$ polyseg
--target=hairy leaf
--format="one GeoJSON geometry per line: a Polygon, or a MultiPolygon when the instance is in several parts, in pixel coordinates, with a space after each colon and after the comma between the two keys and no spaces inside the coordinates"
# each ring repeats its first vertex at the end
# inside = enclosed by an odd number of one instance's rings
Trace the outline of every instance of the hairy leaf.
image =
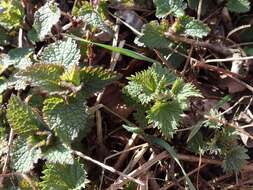
{"type": "Polygon", "coordinates": [[[64,146],[60,141],[57,141],[56,144],[53,145],[45,148],[47,149],[44,151],[43,152],[43,158],[46,158],[48,163],[52,163],[67,164],[73,164],[74,162],[73,156],[72,155],[69,149],[64,146]]]}
{"type": "Polygon", "coordinates": [[[156,16],[159,18],[163,18],[170,14],[173,14],[175,16],[180,16],[184,15],[184,9],[186,8],[186,4],[185,4],[184,0],[153,0],[156,7],[156,16]]]}
{"type": "Polygon", "coordinates": [[[113,32],[108,25],[105,24],[105,22],[99,13],[100,12],[95,11],[89,4],[87,4],[81,8],[78,12],[77,14],[79,19],[95,28],[97,28],[105,32],[111,33],[112,34],[113,32]]]}
{"type": "Polygon", "coordinates": [[[33,27],[34,31],[33,31],[36,36],[35,38],[37,38],[36,41],[43,41],[46,35],[48,35],[51,31],[52,27],[59,21],[61,13],[56,3],[54,3],[51,1],[52,2],[47,2],[44,6],[40,7],[35,13],[34,16],[34,20],[33,27]]]}
{"type": "Polygon", "coordinates": [[[195,86],[194,86],[190,83],[185,83],[182,78],[178,78],[174,83],[171,90],[172,94],[176,96],[176,98],[179,102],[181,105],[182,109],[186,109],[188,104],[188,98],[193,97],[202,97],[202,96],[198,90],[197,90],[195,86]]]}
{"type": "Polygon", "coordinates": [[[170,41],[165,37],[163,33],[165,32],[166,28],[166,27],[161,26],[155,21],[154,21],[144,25],[142,33],[144,34],[138,38],[137,39],[137,44],[142,43],[147,47],[151,48],[158,48],[156,49],[167,48],[169,45],[170,41]]]}
{"type": "Polygon", "coordinates": [[[23,78],[29,81],[30,81],[31,85],[34,86],[38,87],[42,90],[49,91],[47,92],[58,91],[63,90],[63,89],[59,84],[60,80],[60,76],[64,73],[64,67],[60,65],[50,64],[35,64],[29,67],[25,70],[18,73],[16,75],[22,79],[23,78]]]}
{"type": "Polygon", "coordinates": [[[80,50],[79,50],[75,41],[70,38],[66,38],[68,39],[64,41],[61,40],[51,44],[43,50],[42,54],[41,55],[41,59],[43,63],[52,64],[58,64],[62,65],[67,68],[72,66],[74,65],[78,65],[80,57],[80,50]]]}
{"type": "Polygon", "coordinates": [[[0,15],[0,25],[6,29],[9,30],[14,29],[18,27],[22,24],[24,16],[24,11],[20,0],[1,0],[0,2],[0,6],[3,11],[0,15]]]}
{"type": "Polygon", "coordinates": [[[38,115],[33,111],[31,107],[25,104],[17,97],[13,95],[12,95],[9,101],[7,112],[7,118],[9,123],[13,129],[15,133],[21,135],[25,136],[30,135],[34,132],[38,130],[42,125],[43,127],[41,120],[39,120],[38,115]]]}
{"type": "Polygon", "coordinates": [[[42,177],[42,181],[40,182],[40,186],[42,190],[80,190],[84,188],[85,188],[87,181],[86,176],[86,172],[83,165],[76,161],[71,165],[66,164],[62,165],[63,164],[48,164],[47,163],[46,168],[43,172],[44,176],[42,177]]]}
{"type": "Polygon", "coordinates": [[[14,145],[11,150],[12,150],[11,159],[11,165],[14,170],[18,172],[24,173],[29,171],[33,168],[33,164],[35,163],[42,157],[40,148],[35,147],[31,147],[26,143],[26,139],[20,138],[19,138],[15,141],[14,145]]]}
{"type": "Polygon", "coordinates": [[[157,127],[165,137],[166,138],[171,138],[175,132],[175,131],[178,127],[180,118],[183,111],[181,108],[180,103],[176,101],[169,102],[165,102],[157,101],[148,112],[147,118],[149,119],[149,123],[154,125],[154,127],[157,127]]]}
{"type": "Polygon", "coordinates": [[[183,33],[193,37],[196,37],[201,38],[207,36],[210,30],[208,26],[202,22],[186,15],[178,18],[176,22],[173,24],[173,28],[174,32],[179,33],[183,33]]]}
{"type": "Polygon", "coordinates": [[[32,64],[30,57],[31,53],[32,55],[33,49],[31,48],[14,48],[16,49],[11,49],[8,53],[8,55],[2,55],[2,59],[0,60],[0,64],[1,64],[5,67],[3,68],[8,68],[10,66],[14,66],[16,68],[20,69],[24,69],[31,65],[33,65],[32,64]]]}
{"type": "Polygon", "coordinates": [[[226,5],[229,11],[239,13],[244,13],[250,11],[250,4],[251,4],[249,0],[228,0],[227,4],[226,5]]]}
{"type": "Polygon", "coordinates": [[[238,173],[241,169],[244,164],[246,163],[246,159],[249,159],[249,156],[246,154],[247,150],[242,146],[236,145],[238,146],[233,147],[226,155],[224,159],[223,166],[224,171],[229,172],[234,172],[238,173]]]}
{"type": "Polygon", "coordinates": [[[44,102],[43,112],[45,119],[49,125],[50,129],[54,130],[56,134],[63,142],[67,144],[71,144],[71,142],[77,138],[81,131],[87,131],[89,127],[88,126],[87,122],[88,118],[87,107],[82,99],[83,98],[71,98],[68,103],[63,100],[62,98],[58,97],[51,97],[53,98],[46,99],[44,102]]]}
{"type": "Polygon", "coordinates": [[[105,87],[105,86],[110,84],[117,79],[118,79],[118,77],[117,73],[103,68],[101,67],[85,67],[81,69],[80,74],[80,79],[84,86],[84,90],[87,94],[91,94],[98,91],[105,87]]]}
{"type": "Polygon", "coordinates": [[[166,94],[167,90],[167,86],[171,84],[175,79],[175,75],[171,73],[160,65],[156,64],[153,64],[153,66],[146,70],[140,72],[130,77],[128,77],[129,82],[127,86],[124,87],[123,92],[139,102],[143,104],[147,104],[151,102],[157,98],[163,93],[166,94]]]}

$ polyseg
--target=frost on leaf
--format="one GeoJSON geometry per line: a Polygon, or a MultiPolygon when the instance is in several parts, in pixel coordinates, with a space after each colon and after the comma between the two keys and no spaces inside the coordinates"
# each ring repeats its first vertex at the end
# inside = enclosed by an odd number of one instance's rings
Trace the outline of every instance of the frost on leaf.
{"type": "Polygon", "coordinates": [[[41,55],[41,59],[43,63],[52,64],[58,64],[62,65],[67,68],[72,66],[74,65],[78,65],[80,57],[80,50],[79,50],[75,41],[70,38],[66,39],[68,40],[62,41],[64,40],[56,41],[56,42],[51,44],[43,50],[42,54],[41,55]]]}
{"type": "Polygon", "coordinates": [[[43,110],[44,117],[49,126],[50,129],[55,131],[57,137],[58,136],[64,143],[68,144],[72,144],[70,143],[77,138],[80,133],[80,132],[84,132],[88,131],[88,127],[89,127],[87,123],[88,118],[87,107],[84,101],[82,101],[82,98],[72,98],[66,102],[61,98],[59,97],[54,97],[47,99],[44,101],[44,105],[43,110]]]}
{"type": "Polygon", "coordinates": [[[157,127],[165,137],[166,138],[171,138],[175,132],[179,125],[180,118],[183,111],[180,106],[179,102],[174,101],[170,102],[163,102],[157,101],[149,111],[147,116],[149,120],[149,123],[154,125],[154,127],[157,127]]]}
{"type": "Polygon", "coordinates": [[[250,4],[251,4],[249,0],[228,0],[227,4],[226,5],[229,11],[239,13],[244,13],[250,11],[250,4]]]}
{"type": "Polygon", "coordinates": [[[45,169],[43,171],[44,176],[42,178],[43,181],[39,184],[42,190],[80,190],[84,188],[85,188],[87,181],[87,175],[83,165],[81,164],[77,161],[75,161],[74,164],[70,165],[66,164],[62,165],[63,164],[47,164],[45,169]]]}
{"type": "Polygon", "coordinates": [[[43,151],[43,158],[47,159],[47,162],[50,163],[68,164],[73,164],[74,162],[74,160],[70,150],[67,148],[58,140],[53,146],[46,147],[46,149],[47,150],[43,151]]]}
{"type": "Polygon", "coordinates": [[[184,10],[186,7],[186,2],[185,4],[184,0],[153,0],[156,7],[156,16],[159,18],[163,18],[170,14],[172,14],[177,17],[180,16],[184,15],[184,10]]]}
{"type": "Polygon", "coordinates": [[[193,18],[193,17],[186,16],[182,16],[177,19],[173,26],[174,32],[179,33],[183,33],[193,37],[196,37],[201,38],[207,36],[210,30],[208,26],[202,22],[193,18]]]}
{"type": "Polygon", "coordinates": [[[64,73],[64,67],[60,65],[50,64],[34,64],[26,69],[17,73],[16,76],[20,78],[21,79],[27,80],[32,84],[30,85],[38,87],[42,90],[44,90],[50,92],[63,90],[63,89],[59,84],[60,80],[60,76],[64,73]]]}
{"type": "Polygon", "coordinates": [[[19,135],[26,136],[30,135],[34,132],[38,130],[42,125],[42,123],[39,119],[37,114],[33,111],[31,107],[25,104],[17,97],[13,95],[12,96],[9,101],[7,112],[7,118],[9,123],[13,129],[15,133],[19,135]]]}
{"type": "Polygon", "coordinates": [[[32,31],[35,39],[37,39],[34,41],[43,41],[46,35],[48,35],[51,31],[52,27],[59,21],[61,14],[60,10],[57,5],[56,3],[48,2],[43,6],[41,7],[35,12],[34,17],[33,29],[32,31]]]}
{"type": "Polygon", "coordinates": [[[33,168],[33,164],[36,163],[37,163],[38,159],[40,159],[42,155],[41,156],[41,151],[39,148],[35,147],[31,147],[27,144],[26,139],[22,138],[18,138],[15,142],[14,140],[14,145],[12,148],[11,165],[14,170],[18,172],[24,173],[29,171],[33,168]]]}

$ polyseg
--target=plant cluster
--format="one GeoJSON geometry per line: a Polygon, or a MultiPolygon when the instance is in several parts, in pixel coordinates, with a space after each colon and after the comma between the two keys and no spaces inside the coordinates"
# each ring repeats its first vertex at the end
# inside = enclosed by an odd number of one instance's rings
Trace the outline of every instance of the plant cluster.
{"type": "MultiPolygon", "coordinates": [[[[5,160],[0,166],[3,172],[9,171],[19,173],[30,174],[32,183],[38,189],[81,189],[87,187],[88,179],[84,162],[73,154],[73,144],[86,137],[92,129],[94,116],[94,111],[88,101],[107,86],[120,79],[120,74],[109,69],[95,66],[88,66],[87,60],[84,64],[81,60],[90,53],[90,46],[95,45],[143,61],[151,62],[153,64],[145,70],[138,72],[127,78],[127,83],[122,90],[126,100],[134,109],[134,123],[142,131],[138,134],[145,136],[146,129],[151,128],[159,129],[159,139],[164,139],[168,145],[177,134],[177,130],[181,127],[182,116],[189,106],[191,98],[203,98],[200,91],[191,83],[186,81],[169,68],[155,60],[128,49],[118,48],[103,44],[92,42],[90,37],[83,39],[85,31],[76,31],[74,26],[67,30],[69,35],[65,34],[57,36],[51,34],[60,20],[62,12],[55,1],[47,1],[36,9],[32,26],[28,31],[25,26],[26,12],[24,8],[26,1],[12,0],[1,0],[0,5],[0,45],[9,49],[0,57],[0,156],[5,160]],[[25,31],[25,39],[32,45],[22,48],[22,38],[12,47],[13,42],[12,37],[18,38],[21,29],[25,31]],[[36,165],[43,165],[42,174],[37,178],[30,173],[36,165]],[[40,50],[35,49],[38,44],[43,44],[40,50]],[[44,45],[53,39],[53,43],[44,45]]],[[[135,42],[138,46],[146,47],[157,52],[164,58],[165,62],[174,56],[171,50],[179,44],[171,36],[185,36],[200,39],[208,35],[210,28],[200,20],[185,14],[187,3],[182,0],[153,0],[157,19],[143,25],[141,31],[137,31],[135,42]],[[172,26],[168,21],[168,15],[176,19],[172,26]]],[[[245,148],[239,144],[238,133],[234,128],[226,126],[226,122],[222,123],[224,119],[216,107],[206,114],[210,117],[205,119],[192,129],[187,142],[188,150],[198,154],[214,155],[224,160],[223,165],[224,171],[238,173],[249,157],[245,148]],[[218,122],[212,118],[218,118],[218,122]]],[[[71,16],[78,24],[87,26],[90,33],[105,32],[108,36],[113,35],[111,23],[107,21],[106,6],[108,1],[104,0],[95,8],[86,1],[75,1],[72,11],[71,16]]],[[[243,13],[250,10],[250,2],[246,0],[229,0],[225,3],[229,11],[237,13],[243,13]]],[[[30,184],[17,175],[13,184],[8,179],[4,183],[7,189],[31,189],[30,184]]],[[[188,6],[194,9],[199,1],[188,0],[188,6]]],[[[188,46],[182,45],[178,49],[184,52],[188,46]]],[[[131,127],[124,126],[131,132],[131,127]]]]}

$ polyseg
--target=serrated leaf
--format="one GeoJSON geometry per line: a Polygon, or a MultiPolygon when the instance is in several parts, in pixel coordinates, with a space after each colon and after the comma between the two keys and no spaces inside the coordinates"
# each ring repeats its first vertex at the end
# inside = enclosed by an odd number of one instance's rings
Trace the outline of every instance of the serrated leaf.
{"type": "Polygon", "coordinates": [[[43,114],[47,123],[48,123],[50,129],[55,131],[56,135],[57,136],[65,143],[69,145],[72,141],[76,139],[81,131],[88,131],[89,126],[87,123],[88,118],[87,107],[82,99],[82,98],[71,98],[67,104],[62,98],[57,97],[53,97],[48,99],[44,100],[43,114]]]}
{"type": "Polygon", "coordinates": [[[149,121],[149,123],[154,125],[154,127],[157,127],[165,137],[165,138],[169,138],[168,139],[172,137],[179,125],[179,121],[183,112],[183,110],[181,108],[180,103],[175,101],[169,102],[165,102],[157,101],[151,108],[151,109],[147,111],[147,117],[149,121]]]}
{"type": "Polygon", "coordinates": [[[1,64],[5,67],[3,68],[8,68],[10,66],[14,66],[16,68],[20,69],[24,69],[31,65],[33,65],[32,64],[30,57],[31,53],[32,55],[33,49],[31,48],[13,48],[15,49],[11,49],[8,53],[8,55],[2,55],[2,59],[0,60],[0,64],[1,64]]]}
{"type": "Polygon", "coordinates": [[[209,27],[207,25],[200,21],[186,15],[179,17],[175,23],[173,24],[173,28],[174,32],[179,33],[183,33],[193,37],[196,37],[201,38],[207,36],[210,31],[209,27]]]}
{"type": "Polygon", "coordinates": [[[157,98],[163,93],[167,93],[167,86],[171,84],[175,79],[175,75],[169,72],[159,64],[153,64],[153,66],[148,69],[135,74],[134,76],[128,77],[129,82],[127,86],[124,87],[123,92],[142,104],[147,104],[151,102],[157,98]]]}
{"type": "Polygon", "coordinates": [[[110,84],[117,79],[118,79],[118,75],[116,72],[100,67],[83,67],[80,71],[80,79],[83,84],[84,88],[84,90],[87,94],[91,94],[96,92],[100,90],[105,87],[105,86],[110,84]]]}
{"type": "Polygon", "coordinates": [[[238,145],[234,147],[226,154],[226,155],[224,159],[223,166],[224,171],[229,172],[234,172],[238,173],[242,167],[246,162],[246,159],[249,159],[249,157],[246,153],[247,151],[248,150],[243,147],[238,145]]]}
{"type": "Polygon", "coordinates": [[[226,5],[229,11],[239,13],[244,13],[250,11],[250,4],[251,4],[249,0],[228,0],[227,4],[226,5]]]}
{"type": "Polygon", "coordinates": [[[58,4],[54,3],[51,1],[52,2],[48,2],[37,10],[34,15],[34,19],[33,28],[36,35],[37,40],[39,41],[43,41],[46,35],[48,35],[51,31],[52,27],[59,21],[61,14],[60,10],[57,5],[58,4]]]}
{"type": "Polygon", "coordinates": [[[78,18],[84,22],[90,25],[95,28],[97,28],[103,31],[108,33],[113,34],[113,32],[108,25],[105,24],[105,22],[97,11],[96,11],[88,4],[89,5],[85,4],[87,5],[83,7],[78,11],[78,18]]]}
{"type": "Polygon", "coordinates": [[[43,158],[47,159],[47,162],[50,163],[68,164],[74,164],[74,160],[70,150],[66,147],[59,141],[57,141],[56,144],[53,145],[45,148],[47,149],[44,151],[43,152],[43,158]]]}
{"type": "Polygon", "coordinates": [[[202,96],[195,86],[190,83],[185,83],[182,78],[178,78],[174,83],[171,90],[171,93],[176,96],[176,98],[179,102],[181,105],[182,109],[186,109],[188,105],[188,98],[193,97],[202,97],[202,96]]]}
{"type": "Polygon", "coordinates": [[[64,67],[60,65],[50,64],[35,64],[29,67],[25,70],[19,72],[15,75],[21,79],[26,80],[27,80],[32,84],[30,85],[38,87],[42,90],[49,91],[47,92],[60,91],[64,89],[64,88],[59,85],[60,81],[61,81],[60,77],[64,72],[64,67]]]}
{"type": "Polygon", "coordinates": [[[35,163],[42,157],[40,148],[36,147],[31,147],[27,144],[26,139],[20,138],[19,138],[15,141],[14,145],[11,150],[12,150],[11,159],[11,165],[14,170],[18,172],[25,173],[29,171],[33,168],[33,164],[35,163]]]}
{"type": "Polygon", "coordinates": [[[22,24],[24,16],[24,10],[21,4],[21,1],[19,0],[1,0],[0,2],[0,6],[3,12],[0,13],[0,25],[4,27],[5,29],[9,30],[14,29],[18,27],[22,24]]]}
{"type": "Polygon", "coordinates": [[[169,45],[170,41],[166,38],[164,34],[163,34],[165,31],[164,27],[160,26],[157,21],[153,21],[149,23],[145,25],[144,24],[142,31],[143,35],[137,38],[137,44],[141,43],[148,47],[152,49],[155,48],[159,49],[163,48],[167,48],[169,45]]]}
{"type": "Polygon", "coordinates": [[[186,4],[185,4],[184,0],[153,0],[154,3],[156,7],[156,16],[159,18],[163,18],[170,14],[172,14],[177,17],[180,16],[184,15],[184,9],[186,8],[186,4]]]}
{"type": "Polygon", "coordinates": [[[19,98],[14,95],[12,95],[9,101],[9,102],[7,110],[7,118],[9,123],[13,129],[15,133],[19,135],[26,136],[30,135],[36,131],[41,127],[43,126],[42,122],[39,119],[37,114],[33,111],[31,107],[23,103],[19,98]]]}
{"type": "Polygon", "coordinates": [[[64,72],[62,76],[61,74],[61,77],[60,77],[62,81],[70,82],[71,83],[75,85],[75,86],[79,86],[81,82],[80,79],[81,81],[80,76],[80,69],[75,65],[73,66],[64,72]]]}
{"type": "Polygon", "coordinates": [[[76,161],[71,165],[66,164],[62,165],[60,164],[48,164],[47,163],[46,168],[43,172],[44,176],[43,175],[42,180],[39,184],[42,190],[80,190],[84,188],[85,188],[87,181],[86,172],[83,165],[76,161]]]}
{"type": "Polygon", "coordinates": [[[47,46],[43,51],[40,57],[43,63],[52,64],[58,64],[62,65],[67,68],[68,68],[74,65],[78,65],[80,57],[81,57],[80,52],[75,41],[70,38],[66,38],[68,39],[64,41],[60,40],[47,46]]]}

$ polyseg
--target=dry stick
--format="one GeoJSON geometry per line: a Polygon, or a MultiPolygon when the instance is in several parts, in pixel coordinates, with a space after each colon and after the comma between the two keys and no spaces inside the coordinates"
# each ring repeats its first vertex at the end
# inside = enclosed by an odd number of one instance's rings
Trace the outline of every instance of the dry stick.
{"type": "Polygon", "coordinates": [[[238,61],[250,60],[253,59],[253,56],[249,56],[245,57],[233,57],[221,59],[209,59],[204,62],[206,63],[210,63],[223,62],[238,61]]]}
{"type": "MultiPolygon", "coordinates": [[[[168,157],[169,156],[167,152],[168,151],[165,151],[161,153],[156,156],[152,159],[142,165],[135,170],[128,174],[128,176],[132,176],[130,177],[136,176],[134,177],[138,176],[144,172],[145,172],[152,166],[159,161],[168,157]]],[[[115,181],[108,189],[108,190],[113,189],[118,189],[128,182],[127,180],[122,181],[124,180],[119,179],[119,181],[115,181]]]]}
{"type": "Polygon", "coordinates": [[[140,180],[136,179],[135,178],[125,174],[124,173],[117,170],[110,166],[104,164],[98,161],[93,159],[90,157],[86,155],[81,152],[75,150],[71,150],[72,153],[80,157],[97,165],[111,172],[123,177],[136,183],[142,186],[144,185],[140,180]]]}
{"type": "Polygon", "coordinates": [[[182,42],[190,45],[203,47],[214,51],[221,54],[228,56],[233,54],[233,49],[228,48],[224,46],[218,45],[214,45],[210,43],[201,41],[197,41],[189,38],[187,38],[180,36],[175,35],[169,32],[166,32],[165,35],[167,38],[173,41],[178,42],[182,42]]]}
{"type": "MultiPolygon", "coordinates": [[[[114,166],[114,168],[119,169],[122,165],[124,161],[127,157],[129,153],[130,152],[124,152],[123,155],[122,153],[114,166]]],[[[128,142],[124,148],[124,150],[126,150],[132,147],[134,144],[136,140],[138,135],[135,133],[133,133],[131,137],[128,141],[128,142]]]]}
{"type": "MultiPolygon", "coordinates": [[[[172,182],[170,182],[166,184],[161,188],[158,190],[166,190],[170,188],[171,188],[176,185],[176,182],[170,183],[172,182]]],[[[207,167],[207,164],[203,164],[197,168],[195,168],[195,169],[188,173],[187,172],[187,176],[189,176],[197,172],[199,172],[197,171],[205,167],[206,165],[207,167]]],[[[176,181],[179,182],[180,182],[184,180],[185,178],[185,176],[184,176],[180,178],[176,181]]]]}
{"type": "Polygon", "coordinates": [[[215,66],[210,65],[203,63],[198,62],[193,65],[196,67],[197,67],[205,69],[212,70],[223,73],[224,74],[232,79],[243,86],[244,86],[249,90],[252,92],[253,92],[253,87],[251,86],[239,79],[237,78],[241,78],[241,76],[232,72],[226,70],[215,66]]]}
{"type": "MultiPolygon", "coordinates": [[[[148,143],[146,143],[130,148],[129,149],[118,152],[105,158],[103,163],[106,164],[107,160],[108,160],[125,152],[130,151],[137,149],[141,147],[145,147],[149,146],[148,143]]],[[[103,177],[101,177],[99,190],[101,190],[102,186],[102,184],[104,176],[104,171],[105,173],[104,167],[102,170],[102,174],[101,176],[103,177]]]]}
{"type": "Polygon", "coordinates": [[[252,26],[253,25],[249,24],[247,25],[243,25],[238,27],[234,29],[229,32],[226,38],[228,38],[233,34],[243,29],[248,28],[252,26]]]}
{"type": "Polygon", "coordinates": [[[197,19],[200,20],[202,9],[203,0],[200,0],[198,6],[197,15],[197,19]]]}

